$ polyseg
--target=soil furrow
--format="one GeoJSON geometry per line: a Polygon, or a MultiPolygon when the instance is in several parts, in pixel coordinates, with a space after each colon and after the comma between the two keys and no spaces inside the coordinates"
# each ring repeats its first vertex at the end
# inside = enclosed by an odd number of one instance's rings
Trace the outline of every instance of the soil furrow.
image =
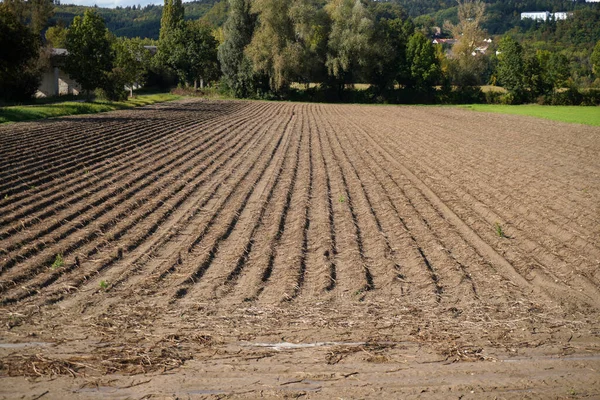
{"type": "MultiPolygon", "coordinates": [[[[211,170],[209,174],[200,181],[195,183],[190,194],[178,201],[174,208],[173,215],[166,213],[160,224],[161,233],[154,234],[151,241],[144,237],[128,247],[128,252],[125,258],[115,258],[108,254],[104,258],[102,266],[98,269],[91,264],[92,272],[86,273],[80,278],[66,282],[64,286],[68,288],[78,287],[84,283],[93,288],[93,293],[98,292],[101,281],[111,283],[101,291],[109,292],[134,278],[129,284],[131,290],[147,290],[146,282],[155,280],[141,275],[145,265],[153,252],[158,252],[161,247],[165,246],[201,212],[207,204],[215,195],[221,184],[207,188],[206,184],[229,162],[235,160],[243,160],[239,152],[249,153],[262,136],[253,138],[251,129],[238,138],[234,145],[242,144],[232,154],[228,154],[219,164],[215,164],[217,158],[213,159],[209,166],[211,170]],[[204,189],[205,195],[197,198],[189,204],[183,205],[192,194],[200,189],[204,189]],[[110,266],[110,272],[104,271],[110,266]],[[245,136],[250,136],[245,142],[245,136]]],[[[171,261],[170,265],[176,264],[180,266],[183,262],[182,251],[178,251],[175,261],[171,261]]],[[[159,275],[159,279],[172,272],[173,267],[159,275]]],[[[55,297],[62,299],[64,290],[59,290],[55,297]]],[[[234,165],[229,169],[236,170],[238,166],[234,165]]],[[[73,299],[71,303],[81,301],[78,299],[73,299]]]]}
{"type": "MultiPolygon", "coordinates": [[[[75,211],[68,215],[59,216],[59,221],[40,231],[32,231],[35,236],[27,238],[12,237],[11,241],[15,244],[10,245],[10,241],[3,242],[6,253],[25,245],[33,240],[39,240],[49,233],[57,233],[57,229],[61,228],[66,229],[72,225],[71,229],[52,241],[57,241],[66,237],[75,230],[83,229],[88,223],[97,219],[120,203],[130,198],[143,189],[156,182],[162,177],[176,168],[193,159],[201,162],[207,155],[203,153],[208,150],[214,152],[223,146],[226,136],[218,136],[224,130],[218,130],[210,139],[202,140],[194,145],[199,147],[189,146],[184,152],[180,151],[171,158],[161,158],[161,163],[154,163],[150,159],[148,165],[151,169],[141,173],[133,179],[122,183],[111,192],[104,194],[92,203],[84,204],[82,209],[77,210],[75,204],[68,211],[75,207],[75,211]],[[86,211],[93,211],[94,214],[86,217],[86,211]],[[198,158],[199,154],[203,156],[198,158]]],[[[36,253],[36,249],[30,249],[26,252],[30,256],[36,253]]],[[[8,261],[14,263],[14,259],[8,261]]],[[[5,271],[6,267],[0,270],[5,271]]]]}
{"type": "MultiPolygon", "coordinates": [[[[189,290],[206,272],[211,265],[219,250],[221,243],[227,239],[235,228],[239,220],[239,216],[244,210],[258,183],[262,178],[272,162],[285,136],[288,127],[293,118],[291,116],[285,122],[280,135],[274,147],[270,152],[264,165],[258,174],[258,177],[250,183],[250,187],[241,200],[241,204],[239,204],[233,213],[233,218],[230,219],[226,225],[221,227],[218,235],[210,247],[206,255],[199,264],[194,268],[192,273],[180,283],[174,297],[178,299],[185,297],[189,290]]],[[[242,180],[249,176],[254,167],[254,163],[247,171],[242,180]]],[[[195,241],[192,245],[197,246],[201,241],[195,241]]],[[[259,162],[258,158],[255,163],[259,162]]]]}
{"type": "MultiPolygon", "coordinates": [[[[137,216],[128,223],[126,219],[120,222],[129,212],[125,210],[119,216],[100,228],[100,230],[108,234],[108,229],[114,226],[121,229],[112,234],[112,238],[103,241],[101,247],[94,247],[88,251],[84,258],[88,258],[92,256],[99,257],[99,253],[103,247],[109,247],[110,242],[118,240],[127,243],[125,234],[142,221],[151,216],[164,204],[170,201],[171,197],[183,190],[184,195],[162,215],[160,219],[146,230],[143,236],[137,238],[125,248],[130,252],[140,244],[157,229],[160,224],[170,215],[172,211],[178,208],[192,193],[203,185],[206,179],[198,180],[204,173],[206,169],[214,163],[214,159],[206,165],[200,164],[200,167],[193,167],[198,169],[193,177],[188,178],[169,194],[158,200],[153,202],[153,207],[142,213],[139,207],[150,199],[152,196],[147,197],[145,202],[140,200],[135,203],[137,216]],[[124,222],[128,224],[123,226],[124,222]]],[[[79,266],[79,262],[75,262],[70,269],[55,271],[45,280],[39,286],[44,287],[53,282],[66,272],[71,272],[72,269],[79,266]]],[[[101,263],[102,265],[95,273],[105,269],[122,257],[109,256],[108,261],[101,263]]],[[[62,253],[66,258],[66,255],[73,252],[83,242],[79,241],[62,253]]],[[[154,194],[162,193],[166,187],[157,187],[154,194]]],[[[89,273],[84,277],[86,281],[93,274],[89,273]]],[[[236,145],[243,139],[240,139],[233,144],[236,145]]],[[[84,247],[79,253],[85,253],[84,247]]],[[[51,257],[46,262],[51,263],[51,257]]],[[[96,231],[91,233],[96,236],[96,231]]]]}
{"type": "MultiPolygon", "coordinates": [[[[29,208],[23,209],[26,204],[21,203],[17,204],[19,213],[4,221],[6,223],[12,220],[20,220],[14,229],[19,230],[33,222],[27,221],[21,219],[34,211],[43,208],[48,205],[54,205],[53,209],[47,210],[42,214],[32,215],[32,221],[36,221],[53,214],[54,210],[59,210],[70,205],[105,188],[112,182],[116,183],[124,177],[120,172],[126,171],[130,174],[137,172],[145,165],[145,160],[167,156],[173,153],[187,142],[199,139],[190,135],[182,135],[186,130],[197,129],[204,124],[200,124],[196,127],[192,126],[182,131],[174,131],[174,133],[163,138],[164,141],[158,142],[153,145],[156,151],[147,153],[149,148],[138,148],[138,154],[132,158],[130,154],[121,155],[126,161],[121,163],[120,168],[115,168],[116,160],[112,160],[104,166],[91,170],[93,182],[85,176],[75,180],[66,178],[60,185],[54,185],[53,192],[59,192],[53,197],[48,193],[44,193],[43,202],[39,202],[29,208]],[[65,190],[75,196],[69,197],[64,195],[65,190]],[[170,143],[165,143],[167,139],[175,139],[170,143]],[[85,194],[76,196],[81,190],[85,194]],[[56,205],[57,200],[64,198],[62,201],[56,205]],[[101,183],[93,187],[92,183],[101,183]],[[138,163],[136,168],[130,168],[138,163]]],[[[220,122],[220,118],[206,125],[205,130],[220,122]]],[[[203,142],[207,142],[209,138],[203,138],[203,142]]],[[[225,120],[231,116],[226,115],[223,119],[225,120]]],[[[1,237],[5,237],[7,233],[3,233],[1,237]]]]}
{"type": "MultiPolygon", "coordinates": [[[[194,288],[194,298],[201,296],[213,299],[225,296],[233,290],[241,274],[245,272],[246,267],[256,242],[262,239],[256,235],[264,224],[265,216],[276,194],[283,194],[284,189],[281,185],[281,180],[290,161],[290,154],[294,145],[290,143],[296,138],[290,134],[289,143],[285,145],[285,153],[277,160],[266,174],[264,179],[257,186],[254,196],[255,200],[250,199],[249,203],[260,204],[259,209],[248,207],[240,214],[239,221],[242,228],[234,231],[228,241],[223,243],[218,255],[213,262],[214,267],[208,270],[202,282],[194,288]]],[[[293,123],[289,129],[294,132],[293,123]]]]}
{"type": "MultiPolygon", "coordinates": [[[[167,161],[160,166],[154,176],[145,176],[143,181],[129,189],[124,191],[123,198],[118,197],[104,205],[87,219],[79,219],[73,222],[71,229],[61,221],[40,232],[34,239],[42,237],[48,233],[54,233],[59,226],[67,229],[57,236],[50,239],[53,242],[57,243],[65,239],[74,233],[86,227],[90,223],[99,221],[99,218],[112,210],[122,202],[130,199],[135,195],[144,195],[143,189],[151,190],[151,183],[155,186],[150,193],[144,197],[139,198],[124,211],[116,217],[109,215],[106,216],[113,221],[120,220],[127,214],[140,206],[140,203],[146,202],[145,198],[156,196],[163,189],[156,186],[160,179],[169,174],[173,174],[176,168],[190,162],[194,162],[180,173],[184,175],[198,162],[203,162],[206,156],[198,158],[198,156],[204,148],[200,148],[194,149],[192,146],[189,151],[193,150],[194,152],[182,158],[175,163],[167,161]]],[[[28,249],[24,254],[15,256],[21,258],[29,258],[34,255],[43,250],[45,246],[36,247],[28,249]]],[[[6,271],[18,262],[13,257],[3,266],[2,271],[6,271]]],[[[93,235],[79,241],[81,243],[92,240],[95,234],[90,234],[93,235]]],[[[110,194],[100,199],[100,203],[114,196],[114,194],[110,194]]],[[[109,226],[104,225],[100,228],[104,233],[109,226]]],[[[219,146],[213,148],[206,146],[213,151],[218,150],[219,146]]],[[[19,245],[30,242],[28,241],[18,242],[19,245]]],[[[94,206],[89,209],[94,210],[94,206]]],[[[101,204],[91,205],[96,206],[101,204]]]]}

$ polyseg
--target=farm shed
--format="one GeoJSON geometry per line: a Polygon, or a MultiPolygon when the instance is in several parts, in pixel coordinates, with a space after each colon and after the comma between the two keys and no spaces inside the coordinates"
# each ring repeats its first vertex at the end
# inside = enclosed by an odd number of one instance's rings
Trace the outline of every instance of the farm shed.
{"type": "Polygon", "coordinates": [[[66,49],[54,48],[51,50],[49,67],[43,72],[41,84],[34,96],[38,98],[72,94],[77,95],[79,94],[81,90],[80,85],[62,70],[65,58],[68,53],[66,49]]]}

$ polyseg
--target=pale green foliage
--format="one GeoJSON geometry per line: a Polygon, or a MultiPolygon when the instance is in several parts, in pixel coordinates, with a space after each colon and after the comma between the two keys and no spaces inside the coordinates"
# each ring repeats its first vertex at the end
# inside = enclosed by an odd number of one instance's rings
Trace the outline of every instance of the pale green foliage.
{"type": "Polygon", "coordinates": [[[130,39],[124,38],[118,38],[113,42],[113,47],[115,51],[115,60],[114,64],[121,76],[123,81],[129,86],[132,94],[133,85],[136,83],[142,85],[144,81],[147,67],[150,63],[151,57],[150,51],[144,47],[142,39],[136,38],[130,39]]]}
{"type": "Polygon", "coordinates": [[[310,73],[318,62],[319,50],[324,48],[325,36],[321,24],[324,13],[318,9],[317,0],[255,0],[252,4],[252,11],[258,14],[258,24],[251,42],[247,48],[246,53],[253,64],[255,72],[267,76],[272,90],[277,92],[288,87],[293,80],[308,80],[310,73]]]}
{"type": "Polygon", "coordinates": [[[595,46],[590,59],[592,66],[593,72],[597,75],[595,76],[600,77],[600,41],[598,41],[595,46]]]}
{"type": "Polygon", "coordinates": [[[294,73],[298,81],[307,83],[325,73],[324,67],[327,49],[327,41],[329,33],[329,17],[325,10],[320,6],[320,0],[297,0],[292,3],[290,10],[290,15],[294,28],[295,35],[294,40],[294,46],[296,49],[296,59],[293,60],[294,64],[294,73]]]}
{"type": "Polygon", "coordinates": [[[370,60],[371,50],[370,44],[374,29],[374,20],[367,9],[360,0],[330,0],[325,8],[331,19],[331,32],[329,36],[328,49],[326,64],[329,74],[339,79],[343,79],[348,76],[356,73],[359,68],[367,65],[370,60]]]}
{"type": "Polygon", "coordinates": [[[161,20],[160,36],[159,38],[162,42],[170,33],[178,28],[180,28],[183,23],[184,19],[184,9],[182,4],[182,0],[165,0],[161,20]]]}
{"type": "Polygon", "coordinates": [[[485,67],[485,56],[476,52],[476,49],[484,44],[485,34],[481,26],[485,19],[485,3],[480,0],[458,0],[458,17],[459,21],[456,26],[448,21],[444,24],[445,29],[449,30],[457,41],[452,49],[452,73],[454,83],[459,86],[473,86],[481,83],[479,78],[482,74],[485,67]]]}
{"type": "Polygon", "coordinates": [[[48,28],[45,34],[45,38],[50,45],[55,48],[66,48],[66,42],[67,30],[63,24],[59,24],[48,28]]]}
{"type": "Polygon", "coordinates": [[[64,266],[64,260],[62,254],[57,254],[53,263],[51,266],[51,269],[56,269],[60,268],[64,266]]]}
{"type": "Polygon", "coordinates": [[[292,22],[289,15],[292,0],[255,0],[252,4],[252,11],[258,13],[258,24],[251,42],[246,50],[256,72],[261,73],[269,77],[269,82],[272,89],[276,91],[284,87],[291,80],[292,61],[294,54],[293,40],[294,34],[292,22]]]}
{"type": "Polygon", "coordinates": [[[445,29],[449,30],[457,41],[452,49],[454,56],[458,58],[471,57],[476,48],[481,45],[486,36],[480,25],[485,21],[485,3],[481,0],[458,0],[458,17],[459,21],[456,26],[448,21],[444,24],[445,29]]]}

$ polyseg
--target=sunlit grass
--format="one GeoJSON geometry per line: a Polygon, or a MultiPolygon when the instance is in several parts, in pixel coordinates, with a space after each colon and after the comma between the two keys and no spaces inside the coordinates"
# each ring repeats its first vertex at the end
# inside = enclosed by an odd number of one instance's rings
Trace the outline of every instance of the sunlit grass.
{"type": "Polygon", "coordinates": [[[476,111],[479,111],[530,116],[563,122],[576,123],[596,126],[600,126],[600,107],[588,106],[564,106],[530,105],[498,105],[474,104],[463,107],[476,111]]]}
{"type": "Polygon", "coordinates": [[[71,101],[48,104],[16,106],[4,107],[0,108],[0,123],[27,121],[63,116],[81,114],[90,114],[132,108],[151,104],[179,99],[180,96],[165,93],[157,94],[140,95],[125,101],[118,102],[104,101],[80,102],[71,101]]]}

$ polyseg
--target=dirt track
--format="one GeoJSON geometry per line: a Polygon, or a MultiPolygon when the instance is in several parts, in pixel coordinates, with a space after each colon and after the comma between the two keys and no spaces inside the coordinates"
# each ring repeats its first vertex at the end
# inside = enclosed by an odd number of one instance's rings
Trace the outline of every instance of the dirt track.
{"type": "Polygon", "coordinates": [[[334,105],[184,100],[127,111],[0,127],[0,373],[0,396],[91,397],[258,397],[282,397],[457,396],[513,398],[532,397],[600,397],[600,129],[523,117],[477,113],[453,108],[348,106],[334,105]]]}

